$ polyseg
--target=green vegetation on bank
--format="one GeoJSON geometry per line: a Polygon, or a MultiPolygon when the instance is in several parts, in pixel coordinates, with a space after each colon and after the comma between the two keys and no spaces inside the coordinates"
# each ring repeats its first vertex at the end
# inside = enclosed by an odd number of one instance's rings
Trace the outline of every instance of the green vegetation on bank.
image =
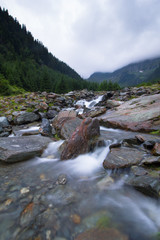
{"type": "Polygon", "coordinates": [[[43,91],[61,93],[65,93],[69,91],[76,90],[80,90],[85,88],[89,90],[100,90],[98,89],[107,90],[114,90],[120,86],[114,84],[108,83],[107,88],[100,84],[88,82],[83,79],[71,68],[68,65],[54,57],[42,43],[34,39],[31,33],[27,31],[25,25],[20,26],[19,22],[8,14],[8,11],[0,8],[0,88],[1,86],[0,93],[2,95],[9,95],[19,93],[23,91],[22,88],[26,91],[43,91]]]}

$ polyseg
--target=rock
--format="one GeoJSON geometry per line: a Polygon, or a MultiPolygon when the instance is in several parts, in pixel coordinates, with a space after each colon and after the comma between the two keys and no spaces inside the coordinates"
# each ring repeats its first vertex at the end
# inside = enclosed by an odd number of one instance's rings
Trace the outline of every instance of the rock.
{"type": "Polygon", "coordinates": [[[99,106],[98,110],[96,107],[94,110],[88,111],[85,115],[85,117],[89,117],[93,118],[105,113],[106,112],[106,108],[102,107],[104,108],[100,108],[99,106]]]}
{"type": "Polygon", "coordinates": [[[144,143],[145,142],[145,138],[144,137],[140,135],[136,135],[135,137],[139,143],[144,143]]]}
{"type": "Polygon", "coordinates": [[[40,132],[42,136],[52,136],[52,128],[48,120],[49,119],[43,118],[42,121],[42,123],[39,129],[39,133],[40,132]]]}
{"type": "Polygon", "coordinates": [[[156,164],[160,164],[160,157],[150,156],[149,156],[145,157],[145,158],[141,163],[141,165],[149,165],[156,164]]]}
{"type": "Polygon", "coordinates": [[[80,216],[76,214],[72,214],[70,217],[73,223],[76,224],[80,224],[81,220],[81,217],[80,216]]]}
{"type": "Polygon", "coordinates": [[[154,147],[155,143],[155,141],[145,141],[143,144],[143,146],[147,149],[152,149],[154,147]]]}
{"type": "Polygon", "coordinates": [[[156,156],[160,156],[160,143],[155,143],[155,144],[152,150],[152,154],[156,156]]]}
{"type": "Polygon", "coordinates": [[[30,159],[36,156],[40,156],[41,155],[43,151],[52,140],[51,139],[46,137],[32,136],[27,136],[25,137],[20,137],[4,138],[0,138],[0,160],[5,162],[10,163],[22,161],[30,159]]]}
{"type": "Polygon", "coordinates": [[[66,120],[62,126],[60,132],[60,136],[65,139],[67,139],[71,137],[71,136],[78,126],[80,126],[80,125],[82,121],[82,120],[77,117],[75,118],[66,120]]]}
{"type": "Polygon", "coordinates": [[[145,152],[137,149],[124,147],[120,147],[122,148],[113,148],[109,154],[107,156],[103,163],[104,168],[109,169],[124,168],[129,167],[133,165],[139,164],[142,160],[144,156],[145,152]]]}
{"type": "Polygon", "coordinates": [[[60,175],[59,175],[57,180],[56,183],[60,185],[65,185],[67,182],[67,175],[66,174],[62,174],[60,175]]]}
{"type": "Polygon", "coordinates": [[[116,148],[121,147],[121,143],[119,142],[115,143],[114,143],[109,146],[110,151],[112,148],[116,148]]]}
{"type": "Polygon", "coordinates": [[[109,177],[111,176],[107,176],[101,180],[97,183],[97,187],[101,190],[105,190],[109,188],[114,182],[113,178],[109,177]]]}
{"type": "Polygon", "coordinates": [[[107,108],[114,108],[119,106],[122,105],[123,102],[114,100],[107,100],[107,108]]]}
{"type": "Polygon", "coordinates": [[[117,230],[112,228],[92,228],[94,229],[87,230],[87,231],[80,234],[74,239],[76,240],[128,240],[128,237],[125,235],[121,233],[117,230]]]}
{"type": "Polygon", "coordinates": [[[157,130],[160,128],[160,122],[159,118],[160,114],[160,94],[156,94],[154,95],[146,96],[142,96],[138,98],[127,101],[122,104],[114,110],[110,110],[108,111],[103,115],[97,118],[100,120],[100,124],[101,124],[107,127],[118,128],[134,131],[149,132],[157,130]]]}
{"type": "Polygon", "coordinates": [[[48,119],[52,119],[59,113],[57,111],[53,110],[49,110],[46,114],[46,115],[48,119]]]}
{"type": "Polygon", "coordinates": [[[18,117],[14,119],[14,123],[18,125],[29,123],[39,120],[40,117],[38,117],[40,116],[32,112],[24,112],[18,116],[16,116],[18,117]]]}
{"type": "Polygon", "coordinates": [[[59,112],[59,113],[54,119],[52,123],[53,127],[58,131],[60,131],[65,122],[69,120],[73,119],[77,117],[77,115],[76,111],[72,110],[67,110],[69,111],[63,111],[59,112]]]}
{"type": "Polygon", "coordinates": [[[68,141],[65,141],[62,148],[61,156],[61,160],[66,160],[68,159],[77,157],[79,154],[83,154],[90,151],[93,146],[95,143],[95,137],[97,137],[101,134],[100,133],[99,121],[96,119],[87,118],[82,121],[81,125],[77,128],[68,141]]]}
{"type": "Polygon", "coordinates": [[[150,174],[145,173],[145,171],[144,170],[144,174],[137,174],[128,178],[126,182],[127,184],[132,186],[137,190],[148,196],[153,197],[159,198],[160,194],[160,190],[159,177],[160,176],[156,177],[155,178],[154,174],[150,173],[150,174]]]}
{"type": "Polygon", "coordinates": [[[4,128],[9,126],[9,123],[6,117],[0,117],[0,128],[4,128]]]}

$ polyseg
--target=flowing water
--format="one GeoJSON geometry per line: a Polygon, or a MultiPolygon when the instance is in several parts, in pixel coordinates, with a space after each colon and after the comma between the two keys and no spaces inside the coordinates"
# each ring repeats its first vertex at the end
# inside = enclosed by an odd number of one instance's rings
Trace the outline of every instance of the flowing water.
{"type": "Polygon", "coordinates": [[[26,162],[9,165],[1,165],[0,172],[1,176],[0,217],[0,228],[1,240],[14,239],[35,239],[40,234],[45,239],[53,239],[57,236],[69,240],[73,239],[77,234],[97,226],[99,222],[107,219],[107,223],[109,227],[115,228],[127,235],[130,240],[140,240],[154,239],[154,235],[160,230],[160,206],[158,200],[152,199],[141,194],[131,188],[124,186],[124,180],[128,177],[127,173],[122,173],[113,180],[110,176],[111,172],[103,169],[102,164],[104,159],[109,151],[109,145],[121,137],[128,133],[122,131],[101,127],[101,135],[110,134],[110,140],[106,140],[106,146],[98,148],[93,152],[82,155],[74,159],[66,161],[60,161],[58,150],[63,141],[51,143],[40,158],[38,157],[26,162]],[[56,182],[60,175],[65,177],[67,181],[65,185],[60,185],[56,182]],[[77,216],[78,220],[74,220],[77,216]]]}
{"type": "MultiPolygon", "coordinates": [[[[129,172],[119,172],[113,180],[112,176],[112,172],[104,169],[102,164],[109,151],[109,145],[134,134],[120,130],[110,129],[100,127],[101,134],[105,140],[106,147],[99,147],[93,152],[81,155],[74,159],[65,161],[59,161],[59,148],[63,141],[54,142],[49,144],[41,157],[37,157],[26,162],[22,162],[8,165],[0,163],[0,174],[1,178],[0,187],[1,192],[0,197],[0,240],[28,240],[32,239],[37,240],[74,240],[77,235],[92,228],[98,228],[102,225],[109,228],[115,228],[119,231],[128,236],[128,240],[152,240],[156,234],[160,231],[160,205],[158,200],[145,196],[131,188],[127,187],[124,183],[128,176],[129,172]]],[[[88,102],[86,106],[93,106],[95,103],[88,102]]],[[[28,130],[37,130],[37,127],[28,130]]]]}

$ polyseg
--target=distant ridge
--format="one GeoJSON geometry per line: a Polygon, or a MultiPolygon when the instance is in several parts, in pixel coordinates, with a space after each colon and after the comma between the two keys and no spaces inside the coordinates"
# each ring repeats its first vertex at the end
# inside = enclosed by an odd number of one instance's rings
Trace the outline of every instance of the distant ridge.
{"type": "Polygon", "coordinates": [[[150,59],[135,63],[130,64],[110,73],[108,72],[104,73],[100,72],[96,72],[91,75],[87,80],[93,82],[97,82],[99,83],[105,80],[111,80],[113,83],[116,82],[122,87],[129,86],[134,86],[143,82],[145,82],[152,81],[152,82],[160,80],[160,71],[157,70],[160,68],[160,57],[152,59],[150,59]]]}

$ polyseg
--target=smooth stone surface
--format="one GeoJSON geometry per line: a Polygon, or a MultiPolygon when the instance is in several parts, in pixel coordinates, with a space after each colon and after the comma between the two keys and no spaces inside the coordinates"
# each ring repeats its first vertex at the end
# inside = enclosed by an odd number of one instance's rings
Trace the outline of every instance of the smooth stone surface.
{"type": "Polygon", "coordinates": [[[38,117],[40,116],[32,112],[25,112],[23,113],[16,117],[18,118],[15,118],[14,123],[18,125],[25,124],[25,123],[29,123],[39,120],[40,117],[38,117]]]}
{"type": "Polygon", "coordinates": [[[5,162],[10,163],[27,160],[28,159],[30,159],[36,156],[40,156],[41,155],[43,151],[52,140],[51,139],[46,137],[32,136],[28,136],[24,137],[19,137],[5,138],[0,138],[0,160],[5,162]]]}
{"type": "Polygon", "coordinates": [[[141,131],[148,132],[156,130],[158,130],[160,126],[160,118],[159,120],[160,112],[160,94],[156,94],[154,95],[146,96],[142,96],[138,98],[127,101],[115,109],[117,110],[112,110],[108,111],[103,115],[99,117],[100,123],[101,124],[107,127],[121,128],[122,129],[134,131],[141,131]]]}
{"type": "Polygon", "coordinates": [[[103,163],[104,168],[109,169],[124,168],[129,167],[133,165],[139,164],[142,160],[144,156],[145,152],[143,151],[137,150],[139,149],[131,148],[122,147],[120,148],[112,148],[110,153],[107,156],[103,163]]]}

